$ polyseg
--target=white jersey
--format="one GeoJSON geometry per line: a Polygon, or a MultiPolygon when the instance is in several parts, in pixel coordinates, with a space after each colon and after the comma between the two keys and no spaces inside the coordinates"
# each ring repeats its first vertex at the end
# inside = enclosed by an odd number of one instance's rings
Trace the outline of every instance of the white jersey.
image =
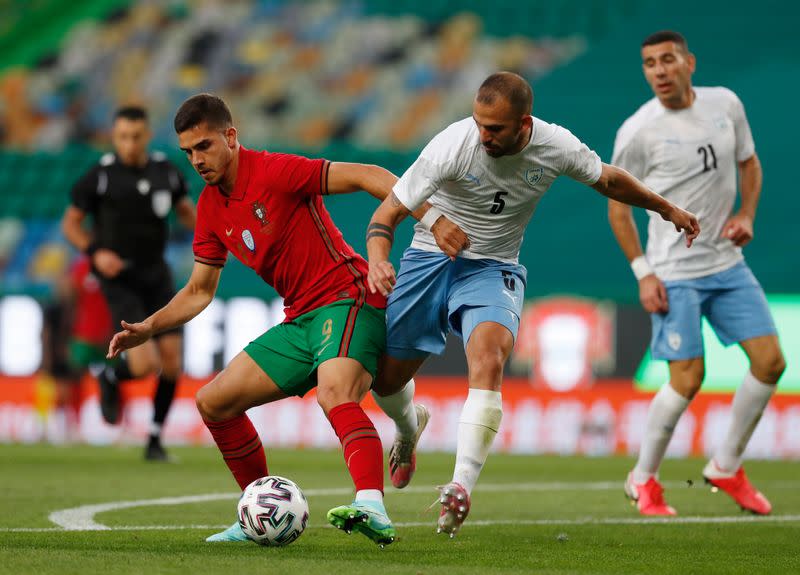
{"type": "Polygon", "coordinates": [[[720,237],[723,226],[731,215],[737,192],[737,164],[754,156],[754,143],[742,103],[732,91],[721,87],[695,87],[695,101],[688,109],[672,110],[664,107],[656,97],[648,101],[620,127],[616,137],[612,163],[627,170],[669,201],[695,214],[700,224],[701,232],[690,249],[686,247],[683,235],[676,233],[674,226],[650,211],[646,255],[657,276],[663,280],[690,279],[710,275],[729,268],[742,260],[741,249],[730,240],[720,237]]]}
{"type": "MultiPolygon", "coordinates": [[[[392,189],[398,199],[412,212],[427,200],[464,231],[470,240],[470,248],[461,252],[460,256],[471,259],[491,259],[509,263],[517,263],[524,232],[538,202],[556,178],[562,174],[589,185],[594,184],[601,176],[602,164],[599,156],[567,130],[557,125],[547,123],[534,117],[531,139],[524,149],[514,155],[495,158],[488,155],[480,143],[479,131],[471,117],[452,124],[434,137],[392,189]]],[[[431,233],[418,223],[411,246],[425,251],[440,251],[431,233]]]]}

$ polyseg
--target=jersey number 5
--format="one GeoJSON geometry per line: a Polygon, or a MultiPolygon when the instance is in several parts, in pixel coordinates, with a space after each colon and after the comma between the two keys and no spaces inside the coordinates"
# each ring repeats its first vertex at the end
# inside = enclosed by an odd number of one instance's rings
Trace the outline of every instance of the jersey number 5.
{"type": "Polygon", "coordinates": [[[493,204],[490,209],[490,214],[500,214],[505,206],[505,202],[502,197],[509,193],[505,191],[498,191],[495,195],[493,200],[493,204]]]}
{"type": "Polygon", "coordinates": [[[717,159],[712,145],[710,143],[706,146],[702,146],[697,149],[697,154],[702,154],[703,158],[703,172],[707,172],[713,169],[717,169],[717,159]],[[708,162],[710,158],[711,162],[708,162]]]}

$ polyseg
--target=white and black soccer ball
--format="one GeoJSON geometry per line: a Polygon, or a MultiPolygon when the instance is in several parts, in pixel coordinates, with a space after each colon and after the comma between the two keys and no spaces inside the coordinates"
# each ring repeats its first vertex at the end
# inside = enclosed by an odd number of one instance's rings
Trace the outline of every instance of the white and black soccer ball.
{"type": "Polygon", "coordinates": [[[309,515],[309,508],[306,498],[298,486],[290,480],[279,476],[266,476],[253,482],[246,487],[238,503],[238,518],[241,528],[248,537],[257,543],[268,546],[284,546],[296,540],[305,530],[309,515]]]}

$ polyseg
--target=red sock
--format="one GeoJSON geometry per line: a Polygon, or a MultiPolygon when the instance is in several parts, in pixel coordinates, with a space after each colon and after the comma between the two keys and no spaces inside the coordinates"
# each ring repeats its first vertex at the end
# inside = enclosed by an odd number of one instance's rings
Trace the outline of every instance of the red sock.
{"type": "Polygon", "coordinates": [[[345,461],[357,491],[367,489],[377,489],[383,492],[383,453],[381,441],[374,426],[359,404],[352,402],[348,402],[337,406],[329,412],[328,418],[342,445],[345,461]]]}
{"type": "Polygon", "coordinates": [[[248,485],[255,480],[268,475],[265,453],[259,437],[255,429],[247,415],[243,414],[237,417],[225,421],[215,422],[204,421],[223,456],[225,462],[242,490],[248,485]]]}

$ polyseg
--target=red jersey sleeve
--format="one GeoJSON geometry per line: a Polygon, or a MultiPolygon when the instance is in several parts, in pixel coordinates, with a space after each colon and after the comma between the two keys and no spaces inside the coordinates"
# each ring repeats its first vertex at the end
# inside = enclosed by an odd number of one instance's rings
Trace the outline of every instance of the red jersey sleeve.
{"type": "Polygon", "coordinates": [[[208,265],[221,267],[225,264],[227,256],[227,248],[219,239],[212,229],[212,220],[209,214],[209,203],[202,194],[198,202],[196,223],[194,232],[193,249],[194,257],[195,261],[208,265]]]}
{"type": "Polygon", "coordinates": [[[330,162],[324,159],[311,159],[301,156],[289,154],[272,153],[268,177],[278,190],[288,193],[297,193],[305,196],[324,195],[328,193],[327,181],[330,162]]]}

